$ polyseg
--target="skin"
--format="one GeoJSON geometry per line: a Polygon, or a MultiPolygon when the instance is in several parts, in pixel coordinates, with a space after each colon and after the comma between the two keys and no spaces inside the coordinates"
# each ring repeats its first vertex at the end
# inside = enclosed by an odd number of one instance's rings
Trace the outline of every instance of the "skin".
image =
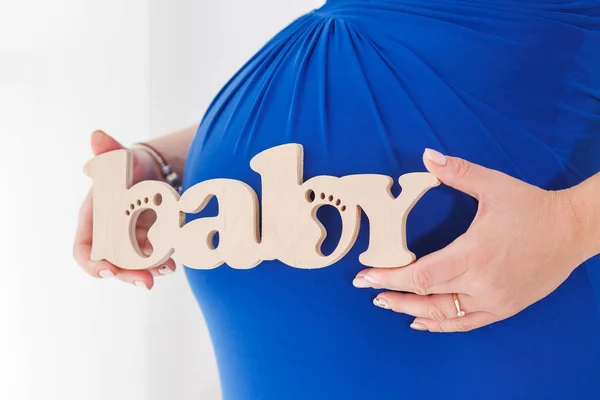
{"type": "MultiPolygon", "coordinates": [[[[80,209],[77,229],[73,246],[73,255],[78,264],[91,276],[97,278],[110,278],[115,277],[119,280],[149,290],[153,287],[155,277],[166,275],[175,271],[176,265],[173,259],[169,259],[163,266],[147,270],[129,270],[118,267],[104,260],[96,262],[89,260],[92,246],[92,206],[93,200],[91,189],[82,204],[80,209]]],[[[178,174],[182,176],[184,164],[189,146],[198,125],[194,125],[146,142],[157,149],[178,174]]],[[[153,158],[143,150],[132,148],[134,165],[133,172],[134,183],[144,180],[161,180],[160,168],[153,158]]],[[[91,136],[91,148],[95,156],[114,150],[124,149],[125,147],[113,138],[102,131],[94,131],[91,136]]],[[[143,213],[138,220],[136,234],[142,250],[149,251],[152,247],[147,238],[147,232],[154,222],[151,213],[143,213]]]]}
{"type": "Polygon", "coordinates": [[[354,286],[392,290],[378,295],[373,303],[377,306],[416,317],[411,327],[416,330],[436,332],[469,331],[510,317],[553,292],[582,263],[600,252],[599,218],[600,208],[600,174],[595,175],[576,187],[558,191],[547,191],[511,177],[498,171],[485,168],[456,157],[447,157],[433,150],[426,150],[423,158],[426,168],[443,183],[475,198],[479,201],[478,211],[468,230],[445,248],[425,256],[405,267],[392,269],[371,268],[361,271],[354,280],[354,286]],[[467,314],[459,318],[451,293],[457,293],[461,308],[467,314]]]}

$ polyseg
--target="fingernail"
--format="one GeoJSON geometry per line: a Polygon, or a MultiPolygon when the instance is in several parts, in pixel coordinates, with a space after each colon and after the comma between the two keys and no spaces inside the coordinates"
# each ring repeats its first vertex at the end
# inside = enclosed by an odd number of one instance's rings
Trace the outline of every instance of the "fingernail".
{"type": "Polygon", "coordinates": [[[116,275],[109,269],[105,269],[98,272],[99,276],[103,278],[108,278],[113,277],[116,275]]]}
{"type": "Polygon", "coordinates": [[[422,331],[426,331],[429,329],[424,324],[418,323],[415,322],[410,325],[410,329],[411,328],[415,330],[422,331]]]}
{"type": "Polygon", "coordinates": [[[166,275],[171,273],[174,271],[168,266],[166,265],[162,265],[158,270],[159,274],[164,275],[166,275]]]}
{"type": "Polygon", "coordinates": [[[386,309],[390,309],[390,307],[388,303],[385,299],[381,298],[376,298],[373,300],[373,304],[381,308],[386,309]]]}
{"type": "Polygon", "coordinates": [[[378,280],[374,277],[368,274],[363,276],[364,279],[372,284],[378,284],[378,280]]]}
{"type": "Polygon", "coordinates": [[[144,289],[149,290],[145,282],[140,280],[136,280],[135,282],[134,280],[134,285],[141,288],[146,288],[144,289]]]}
{"type": "Polygon", "coordinates": [[[353,281],[353,285],[358,288],[366,288],[371,287],[371,286],[368,281],[367,281],[362,277],[358,277],[360,278],[355,278],[353,281]]]}
{"type": "Polygon", "coordinates": [[[446,165],[447,161],[445,156],[439,152],[435,150],[427,148],[424,153],[427,158],[434,163],[439,165],[442,166],[446,165]]]}

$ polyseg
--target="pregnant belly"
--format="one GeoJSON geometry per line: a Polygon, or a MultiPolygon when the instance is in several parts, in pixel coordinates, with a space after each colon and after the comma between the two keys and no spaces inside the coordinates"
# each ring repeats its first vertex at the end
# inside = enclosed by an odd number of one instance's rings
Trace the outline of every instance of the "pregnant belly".
{"type": "Polygon", "coordinates": [[[447,4],[420,0],[416,1],[333,2],[300,18],[275,37],[244,66],[219,94],[206,114],[192,147],[190,164],[198,163],[217,150],[227,165],[231,157],[242,160],[245,167],[251,157],[268,147],[294,142],[304,146],[308,158],[321,161],[306,163],[305,174],[381,173],[395,175],[422,169],[420,155],[425,147],[431,147],[502,171],[548,189],[565,187],[599,169],[600,137],[598,123],[600,112],[600,51],[600,18],[595,18],[596,30],[582,29],[583,15],[562,13],[541,9],[518,9],[511,1],[504,7],[495,6],[493,1],[468,5],[447,4]]]}
{"type": "MultiPolygon", "coordinates": [[[[332,2],[297,20],[276,36],[231,79],[209,108],[192,144],[186,165],[184,188],[211,178],[234,178],[248,183],[260,195],[260,176],[249,168],[250,159],[265,149],[287,143],[299,143],[305,148],[304,179],[319,175],[382,174],[397,177],[405,173],[425,171],[420,156],[428,146],[504,172],[547,189],[565,188],[600,169],[600,106],[593,94],[600,91],[600,64],[598,30],[581,28],[594,19],[580,18],[577,13],[557,13],[545,4],[505,1],[447,3],[423,0],[415,1],[332,2]]],[[[210,271],[186,270],[209,326],[218,360],[225,398],[297,399],[316,398],[383,398],[401,392],[408,398],[422,397],[422,384],[427,386],[427,399],[462,392],[464,398],[526,398],[532,387],[543,398],[573,398],[576,381],[583,396],[600,387],[598,373],[600,317],[587,269],[579,268],[557,292],[510,320],[463,336],[416,335],[407,328],[410,317],[377,310],[370,303],[375,293],[352,288],[351,279],[361,268],[357,256],[368,247],[367,229],[361,230],[353,250],[340,262],[318,271],[299,270],[270,261],[244,272],[224,266],[210,271]],[[585,365],[585,375],[577,372],[568,365],[585,365]],[[440,383],[438,389],[429,386],[430,377],[440,383]],[[459,383],[468,375],[468,389],[459,383]]],[[[447,245],[467,229],[478,207],[475,199],[445,186],[429,191],[414,208],[408,220],[407,243],[418,258],[447,245]]],[[[325,240],[324,252],[334,247],[340,221],[335,211],[319,215],[332,237],[325,240]]],[[[204,211],[189,218],[213,215],[218,211],[213,201],[204,211]]]]}

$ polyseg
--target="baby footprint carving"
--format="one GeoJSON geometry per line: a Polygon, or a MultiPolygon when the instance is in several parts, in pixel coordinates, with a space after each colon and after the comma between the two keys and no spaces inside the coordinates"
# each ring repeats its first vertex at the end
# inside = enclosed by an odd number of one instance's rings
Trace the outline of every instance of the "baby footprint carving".
{"type": "Polygon", "coordinates": [[[314,191],[315,190],[309,189],[306,192],[306,200],[310,203],[316,202],[316,204],[329,204],[333,205],[337,208],[342,212],[346,210],[346,206],[342,204],[341,199],[335,197],[334,195],[330,194],[329,195],[321,191],[318,197],[314,191]]]}
{"type": "Polygon", "coordinates": [[[161,205],[162,203],[162,196],[159,192],[152,197],[152,206],[146,206],[150,201],[148,197],[144,197],[143,199],[138,199],[134,202],[129,205],[128,209],[126,209],[125,214],[130,217],[136,210],[144,205],[143,209],[148,209],[148,208],[152,209],[161,205]]]}

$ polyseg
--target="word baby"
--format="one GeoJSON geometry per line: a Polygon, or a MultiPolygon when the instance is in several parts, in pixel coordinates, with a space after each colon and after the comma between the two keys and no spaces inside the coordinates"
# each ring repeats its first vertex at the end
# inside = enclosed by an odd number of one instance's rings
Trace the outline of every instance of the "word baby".
{"type": "Polygon", "coordinates": [[[254,157],[249,164],[262,178],[262,233],[258,232],[258,198],[252,188],[243,182],[230,179],[213,179],[196,184],[180,196],[170,185],[157,181],[143,181],[132,186],[132,159],[129,150],[119,150],[100,155],[86,164],[85,171],[93,180],[93,243],[91,257],[95,261],[104,259],[122,268],[135,270],[155,267],[166,261],[175,251],[183,265],[197,269],[211,269],[226,263],[233,268],[244,269],[252,268],[262,261],[278,259],[289,266],[306,269],[326,267],[343,257],[354,244],[359,230],[361,209],[368,217],[370,224],[369,247],[358,258],[365,266],[394,267],[406,265],[415,260],[414,254],[408,250],[406,243],[406,222],[408,213],[425,192],[440,182],[430,173],[411,173],[403,175],[398,180],[403,190],[396,199],[391,194],[392,179],[386,175],[364,174],[340,177],[316,176],[303,183],[303,147],[297,144],[287,144],[265,150],[254,157]],[[341,215],[342,231],[337,247],[329,256],[321,253],[321,245],[327,234],[325,228],[316,217],[317,210],[324,205],[335,206],[341,215]],[[157,219],[147,233],[153,248],[152,255],[143,254],[135,236],[136,220],[147,209],[155,210],[157,219]],[[198,218],[185,224],[185,213],[196,213],[202,210],[213,196],[217,197],[220,213],[215,217],[198,218]],[[213,237],[218,231],[219,245],[213,247],[213,237]]]}

